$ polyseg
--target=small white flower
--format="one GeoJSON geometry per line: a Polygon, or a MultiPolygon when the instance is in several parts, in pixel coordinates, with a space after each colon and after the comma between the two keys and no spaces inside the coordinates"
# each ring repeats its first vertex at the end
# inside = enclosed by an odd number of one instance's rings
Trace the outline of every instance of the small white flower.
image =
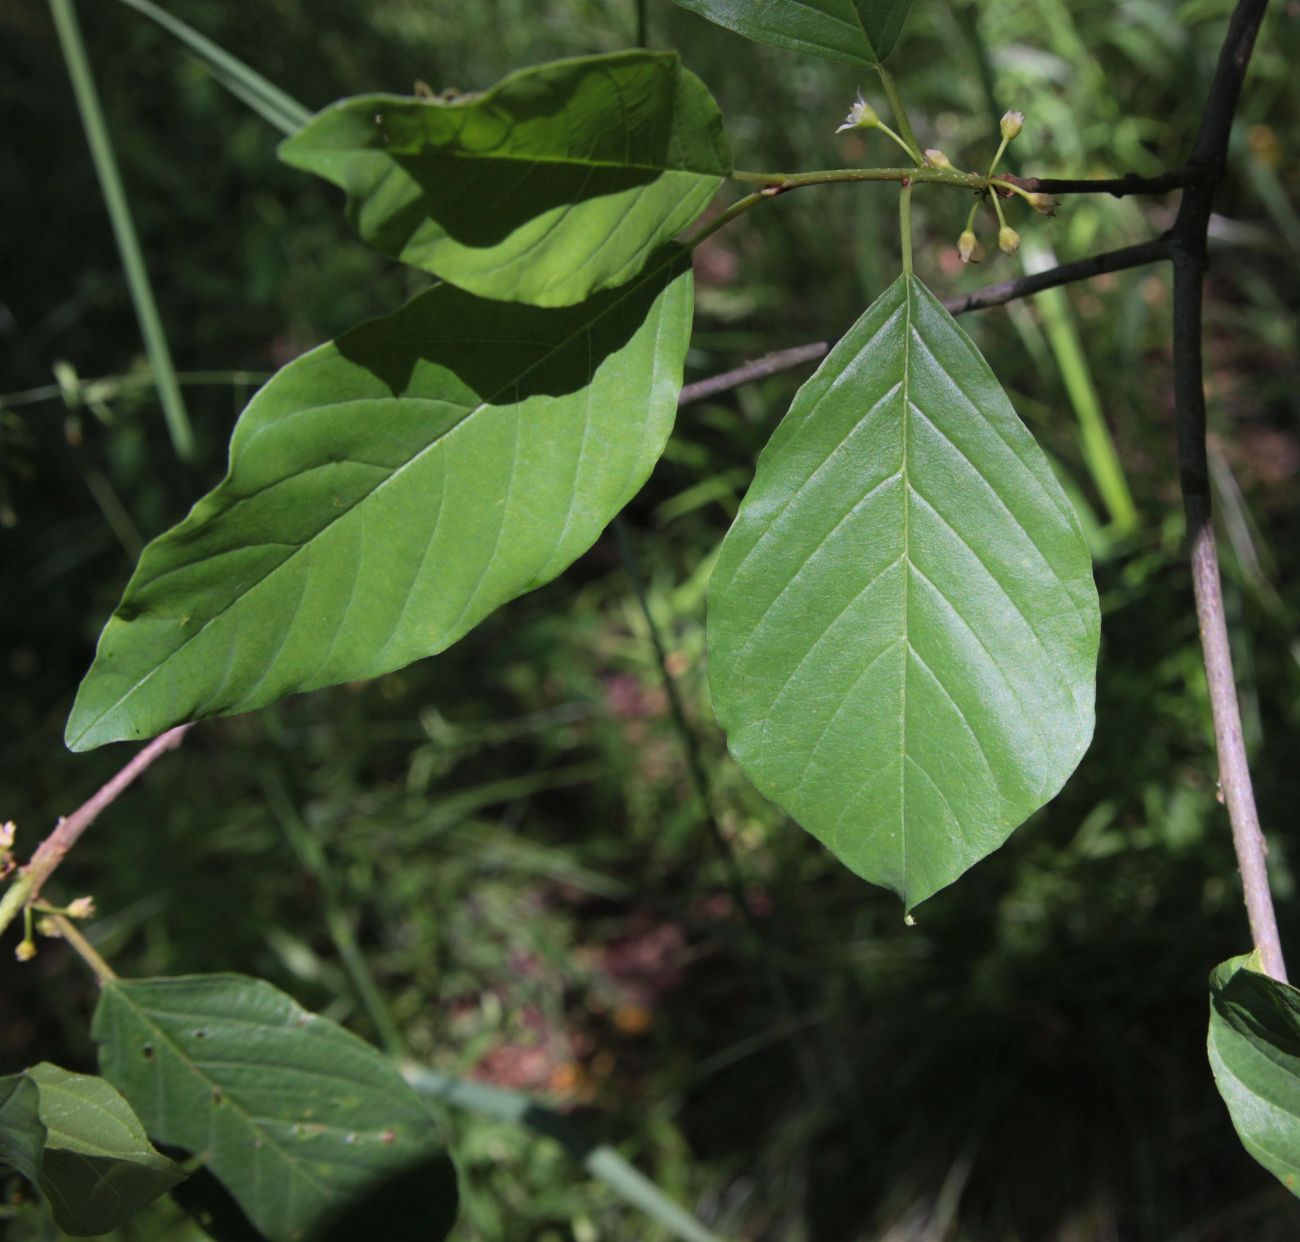
{"type": "Polygon", "coordinates": [[[852,106],[844,122],[837,128],[836,133],[855,128],[876,128],[880,123],[879,117],[872,106],[865,101],[860,92],[857,99],[852,106]]]}

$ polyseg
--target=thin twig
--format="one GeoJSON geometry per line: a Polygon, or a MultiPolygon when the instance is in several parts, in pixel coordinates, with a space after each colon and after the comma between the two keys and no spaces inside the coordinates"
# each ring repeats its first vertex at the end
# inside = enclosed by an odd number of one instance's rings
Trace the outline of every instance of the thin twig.
{"type": "Polygon", "coordinates": [[[1193,179],[1193,175],[1186,167],[1166,171],[1154,176],[1142,176],[1132,173],[1116,178],[1090,179],[1027,178],[1004,175],[1002,179],[1013,181],[1029,192],[1039,192],[1051,195],[1108,194],[1118,199],[1132,195],[1157,195],[1183,188],[1193,179]]]}
{"type": "Polygon", "coordinates": [[[1243,81],[1268,0],[1239,0],[1230,20],[1188,168],[1196,174],[1186,187],[1169,241],[1174,266],[1173,357],[1179,476],[1184,502],[1194,594],[1213,719],[1221,787],[1229,815],[1252,938],[1265,973],[1285,982],[1286,971],[1267,874],[1267,849],[1259,821],[1245,747],[1224,609],[1211,507],[1202,352],[1202,312],[1208,229],[1215,191],[1224,174],[1229,137],[1243,81]]]}
{"type": "Polygon", "coordinates": [[[1047,270],[987,286],[974,292],[945,300],[944,305],[954,316],[1007,303],[1047,289],[1109,273],[1149,264],[1169,257],[1169,246],[1164,236],[1054,267],[1047,270]]]}
{"type": "MultiPolygon", "coordinates": [[[[945,300],[944,305],[954,316],[1007,303],[1050,288],[1170,258],[1168,238],[1164,236],[1014,279],[996,283],[970,293],[945,300]]],[[[680,393],[679,406],[711,397],[749,382],[791,369],[822,357],[833,347],[834,342],[818,341],[782,350],[736,368],[685,386],[680,393]]]]}
{"type": "Polygon", "coordinates": [[[777,351],[734,369],[684,386],[679,396],[678,406],[694,403],[745,384],[823,358],[830,348],[829,342],[820,341],[777,351]]]}
{"type": "Polygon", "coordinates": [[[39,897],[42,887],[86,829],[115,800],[160,756],[178,745],[192,725],[184,724],[171,729],[148,744],[96,793],[68,817],[62,818],[9,887],[0,901],[0,932],[21,912],[39,897]]]}
{"type": "Polygon", "coordinates": [[[118,977],[106,961],[94,948],[72,921],[63,914],[51,915],[51,921],[58,935],[66,941],[95,974],[101,985],[113,981],[118,977]]]}
{"type": "Polygon", "coordinates": [[[648,628],[674,725],[686,756],[689,773],[702,807],[704,824],[726,870],[729,892],[750,941],[771,999],[793,1030],[791,1047],[797,1071],[809,1096],[815,1095],[820,1081],[815,1062],[802,1041],[793,998],[782,974],[774,964],[764,930],[747,894],[744,873],[733,847],[723,831],[710,778],[697,735],[689,722],[676,680],[669,666],[667,649],[649,603],[648,593],[623,517],[616,517],[613,524],[622,558],[648,628]]]}

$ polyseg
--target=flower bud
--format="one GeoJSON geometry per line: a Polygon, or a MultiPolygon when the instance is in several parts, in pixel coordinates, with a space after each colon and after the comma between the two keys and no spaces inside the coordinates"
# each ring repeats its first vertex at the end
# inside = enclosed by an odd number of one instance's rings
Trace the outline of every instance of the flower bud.
{"type": "Polygon", "coordinates": [[[1007,255],[1011,256],[1017,254],[1020,244],[1020,236],[1012,227],[1005,225],[999,229],[998,240],[999,248],[1007,255]]]}
{"type": "Polygon", "coordinates": [[[20,962],[26,962],[32,960],[36,954],[36,946],[34,941],[30,939],[24,939],[15,950],[15,957],[20,962]]]}
{"type": "Polygon", "coordinates": [[[65,912],[67,917],[75,919],[85,919],[93,916],[95,912],[95,904],[93,896],[85,896],[76,899],[70,903],[65,912]]]}
{"type": "Polygon", "coordinates": [[[1008,111],[1002,117],[1000,123],[1000,130],[1002,138],[1009,141],[1018,136],[1022,131],[1024,119],[1024,113],[1017,111],[1008,111]]]}
{"type": "Polygon", "coordinates": [[[954,167],[948,157],[940,150],[931,148],[924,151],[926,163],[931,167],[946,170],[953,170],[954,167]]]}
{"type": "Polygon", "coordinates": [[[960,259],[963,264],[970,262],[975,249],[977,240],[973,231],[968,229],[962,232],[958,241],[958,251],[960,259]]]}
{"type": "Polygon", "coordinates": [[[853,104],[844,122],[837,128],[836,133],[849,129],[862,128],[870,129],[879,126],[880,122],[878,115],[872,107],[859,95],[857,101],[853,104]]]}
{"type": "Polygon", "coordinates": [[[1034,211],[1047,216],[1055,216],[1056,202],[1047,194],[1035,192],[1028,195],[1027,200],[1034,211]]]}
{"type": "Polygon", "coordinates": [[[7,821],[0,825],[0,851],[6,851],[12,848],[15,840],[16,832],[16,824],[12,821],[7,821]]]}

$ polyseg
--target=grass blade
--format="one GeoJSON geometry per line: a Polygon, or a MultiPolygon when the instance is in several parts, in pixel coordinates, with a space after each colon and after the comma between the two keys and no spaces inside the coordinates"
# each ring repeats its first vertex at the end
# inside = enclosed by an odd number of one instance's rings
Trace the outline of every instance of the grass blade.
{"type": "Polygon", "coordinates": [[[213,74],[220,84],[271,124],[287,135],[296,131],[311,115],[310,110],[235,57],[190,26],[149,0],[119,0],[125,5],[151,20],[187,47],[213,74]]]}
{"type": "Polygon", "coordinates": [[[51,10],[105,202],[165,416],[173,446],[181,461],[194,461],[195,441],[146,269],[74,9],[73,0],[50,0],[51,10]]]}

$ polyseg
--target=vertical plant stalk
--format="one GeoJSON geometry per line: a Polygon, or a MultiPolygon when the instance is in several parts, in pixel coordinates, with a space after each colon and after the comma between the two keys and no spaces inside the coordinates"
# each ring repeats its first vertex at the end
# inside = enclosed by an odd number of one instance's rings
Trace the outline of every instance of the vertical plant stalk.
{"type": "Polygon", "coordinates": [[[876,68],[889,103],[900,135],[904,141],[913,160],[918,167],[924,166],[924,159],[901,97],[891,73],[884,67],[883,63],[877,63],[876,68]]]}
{"type": "Polygon", "coordinates": [[[377,984],[355,935],[336,883],[320,843],[303,821],[281,776],[269,772],[263,776],[262,783],[268,806],[280,824],[295,855],[320,888],[326,928],[362,1006],[369,1017],[386,1052],[398,1058],[408,1054],[407,1044],[377,984]]]}
{"type": "Polygon", "coordinates": [[[29,862],[9,886],[0,902],[0,933],[23,910],[39,897],[43,885],[87,828],[114,801],[161,755],[178,746],[192,725],[186,724],[175,727],[148,744],[96,793],[72,814],[60,820],[54,830],[39,846],[29,862]]]}
{"type": "Polygon", "coordinates": [[[811,1097],[819,1081],[814,1060],[798,1033],[800,1025],[792,996],[781,973],[771,960],[762,926],[746,892],[745,876],[734,849],[722,829],[712,785],[696,734],[689,721],[676,681],[669,666],[667,649],[650,607],[647,590],[623,518],[619,515],[613,523],[625,569],[632,582],[639,606],[648,629],[673,722],[686,758],[691,780],[702,808],[702,816],[710,837],[725,866],[732,900],[740,916],[773,1003],[786,1020],[792,1033],[792,1052],[804,1087],[811,1097]]]}
{"type": "Polygon", "coordinates": [[[1173,355],[1179,474],[1185,509],[1192,579],[1214,726],[1222,792],[1230,820],[1252,938],[1266,974],[1285,982],[1286,972],[1267,873],[1267,849],[1259,821],[1245,747],[1224,610],[1211,506],[1202,351],[1203,282],[1207,259],[1206,238],[1215,189],[1224,175],[1229,136],[1243,81],[1268,0],[1239,0],[1230,20],[1188,170],[1192,173],[1169,237],[1174,272],[1173,355]]]}
{"type": "Polygon", "coordinates": [[[72,0],[50,0],[50,7],[108,214],[174,450],[182,461],[193,462],[196,451],[194,437],[139,244],[72,0]]]}

